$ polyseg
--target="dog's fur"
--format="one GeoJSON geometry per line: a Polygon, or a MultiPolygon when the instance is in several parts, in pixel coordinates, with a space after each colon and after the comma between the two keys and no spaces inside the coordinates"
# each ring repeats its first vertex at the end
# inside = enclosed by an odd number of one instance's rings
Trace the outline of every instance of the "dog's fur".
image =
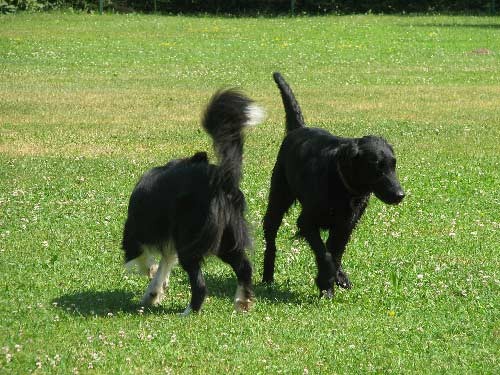
{"type": "Polygon", "coordinates": [[[306,239],[315,255],[318,270],[316,284],[320,291],[320,295],[333,296],[333,284],[337,283],[340,287],[351,288],[351,282],[342,269],[342,256],[351,234],[367,205],[371,193],[387,204],[399,204],[405,196],[395,172],[396,161],[392,147],[382,137],[368,136],[360,138],[343,138],[335,136],[324,130],[305,126],[301,110],[290,88],[280,73],[274,73],[273,77],[281,93],[286,115],[286,135],[283,141],[273,170],[267,210],[264,219],[264,232],[266,244],[264,263],[263,282],[270,282],[274,281],[274,272],[276,248],[275,239],[283,217],[293,203],[298,200],[302,209],[297,224],[300,236],[306,239]],[[329,237],[325,246],[320,235],[321,228],[329,231],[329,237]]]}
{"type": "Polygon", "coordinates": [[[143,175],[131,194],[123,235],[122,245],[127,268],[138,267],[140,272],[148,274],[152,280],[144,295],[142,304],[159,304],[167,287],[170,271],[178,261],[188,274],[192,293],[190,303],[183,314],[200,310],[207,292],[205,283],[200,266],[205,256],[213,253],[231,266],[237,276],[238,284],[235,299],[235,309],[240,310],[249,310],[253,297],[251,278],[253,270],[244,250],[251,243],[244,215],[245,197],[239,188],[243,150],[243,130],[245,126],[258,124],[264,118],[262,109],[237,90],[232,89],[216,92],[205,111],[202,126],[212,138],[219,165],[209,164],[206,152],[200,152],[188,158],[172,160],[164,166],[151,169],[143,175]],[[154,261],[155,253],[161,256],[159,266],[154,261]]]}

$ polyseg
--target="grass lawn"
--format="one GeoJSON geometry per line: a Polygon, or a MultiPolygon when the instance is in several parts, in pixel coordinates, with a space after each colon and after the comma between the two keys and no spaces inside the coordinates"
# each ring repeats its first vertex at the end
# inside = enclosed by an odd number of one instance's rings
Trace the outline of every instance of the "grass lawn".
{"type": "Polygon", "coordinates": [[[500,334],[500,17],[390,16],[346,16],[286,18],[207,18],[142,15],[92,15],[53,13],[0,16],[0,373],[94,373],[107,374],[176,373],[202,374],[211,373],[271,374],[440,373],[490,374],[499,372],[500,334]],[[256,308],[249,314],[236,314],[231,310],[236,281],[229,268],[216,259],[209,259],[204,268],[210,295],[201,313],[179,318],[190,297],[187,277],[180,267],[174,270],[168,295],[159,308],[141,308],[139,301],[148,283],[144,277],[124,274],[120,241],[129,195],[139,176],[150,167],[199,150],[211,150],[211,144],[199,125],[200,114],[210,95],[219,87],[238,85],[268,109],[267,122],[247,133],[243,186],[249,205],[247,217],[254,229],[255,243],[251,255],[255,270],[256,308]],[[345,136],[382,135],[392,143],[398,157],[399,175],[408,196],[400,206],[390,208],[373,198],[349,245],[343,263],[355,287],[349,291],[337,290],[334,300],[317,299],[314,257],[306,244],[294,238],[298,206],[290,211],[279,234],[276,282],[270,288],[260,283],[264,241],[261,228],[271,171],[284,131],[282,103],[270,74],[281,70],[296,93],[307,122],[345,136]]]}

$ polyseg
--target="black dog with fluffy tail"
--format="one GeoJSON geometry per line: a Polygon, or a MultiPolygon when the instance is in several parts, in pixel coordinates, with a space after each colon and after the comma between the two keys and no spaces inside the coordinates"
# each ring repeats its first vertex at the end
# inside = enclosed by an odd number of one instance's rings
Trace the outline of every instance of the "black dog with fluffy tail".
{"type": "Polygon", "coordinates": [[[192,296],[184,314],[200,310],[206,296],[206,286],[200,266],[205,256],[213,253],[231,266],[237,277],[238,283],[235,299],[235,309],[240,310],[249,310],[253,297],[251,278],[253,270],[244,250],[251,243],[244,215],[246,205],[244,196],[239,188],[243,148],[243,129],[248,125],[255,125],[263,120],[263,110],[237,90],[218,91],[212,98],[205,112],[202,124],[204,129],[212,137],[219,164],[215,165],[208,162],[206,153],[200,152],[189,158],[173,160],[161,167],[154,168],[144,174],[134,189],[130,198],[127,218],[124,229],[122,245],[127,267],[138,267],[140,272],[150,275],[152,280],[142,300],[143,304],[159,304],[167,287],[171,269],[178,261],[189,276],[192,296]],[[161,258],[158,266],[154,261],[154,254],[159,254],[161,258]]]}
{"type": "Polygon", "coordinates": [[[290,88],[280,73],[274,73],[273,77],[281,93],[286,115],[286,126],[287,134],[283,141],[273,170],[268,205],[264,220],[264,232],[266,244],[264,263],[263,282],[270,282],[274,281],[274,272],[276,248],[275,239],[284,215],[297,199],[303,207],[297,222],[300,236],[306,239],[315,255],[318,270],[316,284],[322,294],[332,297],[334,282],[344,288],[351,288],[351,283],[342,268],[342,256],[354,228],[364,211],[371,193],[387,204],[399,204],[405,196],[395,172],[396,161],[392,147],[382,137],[368,136],[360,138],[343,138],[335,136],[324,130],[305,126],[301,110],[290,88]],[[329,230],[329,237],[325,246],[320,235],[320,229],[329,230]]]}

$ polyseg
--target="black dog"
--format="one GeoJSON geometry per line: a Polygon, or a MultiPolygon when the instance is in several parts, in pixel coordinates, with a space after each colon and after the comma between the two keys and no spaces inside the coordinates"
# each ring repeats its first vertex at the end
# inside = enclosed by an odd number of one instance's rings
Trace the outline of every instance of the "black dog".
{"type": "Polygon", "coordinates": [[[274,73],[273,77],[280,90],[286,114],[286,136],[283,141],[273,170],[268,205],[264,220],[264,232],[266,244],[264,264],[263,282],[273,282],[276,248],[275,239],[283,217],[293,203],[297,200],[301,203],[302,209],[297,224],[300,236],[306,239],[315,254],[318,271],[316,282],[321,294],[332,297],[334,281],[342,288],[351,288],[351,283],[342,268],[342,258],[346,245],[355,226],[366,208],[371,193],[387,204],[399,204],[405,196],[395,172],[396,161],[392,147],[381,137],[367,136],[360,138],[342,138],[334,136],[325,130],[306,127],[302,115],[301,110],[290,88],[280,73],[274,73]],[[320,235],[320,229],[328,229],[329,237],[325,246],[320,235]]]}
{"type": "Polygon", "coordinates": [[[237,276],[238,284],[235,299],[235,309],[240,310],[249,310],[253,297],[251,278],[252,268],[245,252],[250,240],[246,222],[244,218],[245,198],[239,188],[241,172],[243,145],[243,128],[248,125],[257,125],[263,118],[263,110],[240,92],[231,89],[217,92],[212,98],[205,112],[202,124],[206,132],[212,137],[219,164],[209,164],[206,153],[200,152],[189,158],[173,160],[161,167],[154,168],[144,174],[132,192],[128,209],[128,217],[125,224],[122,243],[127,267],[139,266],[140,271],[150,275],[152,280],[142,300],[143,304],[159,304],[167,287],[171,269],[178,261],[189,276],[192,296],[184,315],[192,310],[199,311],[205,298],[207,290],[200,266],[206,254],[214,254],[231,266],[237,276]],[[159,266],[154,263],[154,253],[161,255],[159,266]]]}

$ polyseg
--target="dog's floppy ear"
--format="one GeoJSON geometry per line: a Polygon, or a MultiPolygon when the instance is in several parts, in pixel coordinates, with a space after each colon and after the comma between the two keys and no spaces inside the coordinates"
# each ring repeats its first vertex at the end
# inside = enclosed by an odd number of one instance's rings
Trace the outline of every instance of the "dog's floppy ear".
{"type": "Polygon", "coordinates": [[[354,141],[349,141],[349,142],[342,144],[338,149],[336,155],[337,160],[342,163],[350,163],[352,160],[360,155],[360,151],[358,146],[357,143],[353,142],[354,141]]]}

